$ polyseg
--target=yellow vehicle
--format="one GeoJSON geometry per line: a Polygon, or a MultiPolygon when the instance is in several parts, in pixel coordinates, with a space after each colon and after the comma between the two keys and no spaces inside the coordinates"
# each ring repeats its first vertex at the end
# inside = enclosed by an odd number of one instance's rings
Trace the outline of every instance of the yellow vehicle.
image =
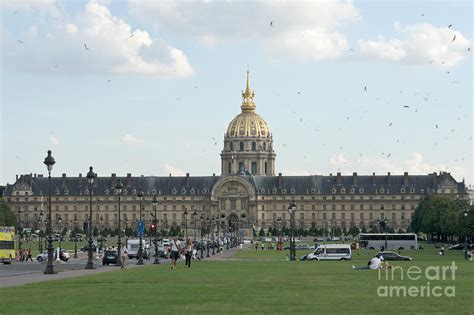
{"type": "Polygon", "coordinates": [[[10,264],[15,258],[15,227],[4,227],[0,226],[0,261],[6,264],[10,264]]]}

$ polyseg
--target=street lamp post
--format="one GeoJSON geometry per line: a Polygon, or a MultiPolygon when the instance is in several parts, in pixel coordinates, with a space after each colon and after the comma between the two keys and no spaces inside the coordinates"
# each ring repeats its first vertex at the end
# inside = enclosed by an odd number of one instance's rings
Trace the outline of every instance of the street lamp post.
{"type": "Polygon", "coordinates": [[[188,238],[187,220],[187,217],[188,213],[187,208],[185,208],[183,213],[185,221],[185,238],[186,242],[188,238]]]}
{"type": "Polygon", "coordinates": [[[93,186],[96,176],[97,175],[93,172],[93,168],[94,167],[90,166],[89,171],[86,176],[87,180],[89,184],[89,212],[88,233],[88,260],[85,269],[95,269],[93,265],[93,250],[92,229],[92,194],[93,186]]]}
{"type": "Polygon", "coordinates": [[[196,239],[196,235],[197,227],[196,223],[197,217],[197,210],[194,210],[193,214],[192,212],[193,217],[194,233],[194,245],[195,247],[196,239]]]}
{"type": "Polygon", "coordinates": [[[215,246],[216,246],[215,242],[215,238],[214,227],[215,218],[216,217],[212,216],[211,221],[211,233],[212,233],[211,237],[213,246],[212,249],[212,255],[215,255],[215,246]]]}
{"type": "Polygon", "coordinates": [[[52,194],[51,189],[51,173],[54,163],[55,165],[55,160],[51,154],[51,150],[48,150],[47,153],[48,154],[43,163],[47,166],[48,174],[48,179],[49,197],[48,224],[47,228],[48,240],[48,256],[47,265],[44,274],[55,274],[54,266],[53,261],[53,252],[52,227],[52,222],[51,217],[52,219],[51,198],[52,194]]]}
{"type": "Polygon", "coordinates": [[[282,218],[280,217],[278,217],[277,220],[278,235],[278,239],[277,250],[279,250],[281,246],[281,230],[282,218]]]}
{"type": "Polygon", "coordinates": [[[294,201],[294,199],[290,204],[288,211],[290,215],[290,261],[295,261],[296,259],[296,254],[295,249],[296,251],[295,244],[295,230],[294,232],[295,224],[294,220],[296,209],[296,205],[294,201]]]}
{"type": "Polygon", "coordinates": [[[157,214],[158,200],[156,195],[154,195],[153,198],[154,213],[153,216],[154,236],[154,240],[155,256],[153,264],[160,264],[158,254],[158,248],[157,229],[157,214]]]}
{"type": "MultiPolygon", "coordinates": [[[[464,242],[465,243],[464,252],[464,259],[467,260],[468,260],[468,242],[467,231],[466,229],[466,234],[464,242]]],[[[467,223],[467,219],[469,214],[469,209],[467,209],[463,212],[465,220],[467,223]]]]}
{"type": "Polygon", "coordinates": [[[381,230],[383,228],[385,236],[385,244],[384,250],[387,250],[388,241],[387,238],[387,233],[386,226],[388,221],[385,217],[385,219],[378,219],[377,222],[380,226],[381,230]]]}
{"type": "MultiPolygon", "coordinates": [[[[208,234],[208,238],[206,242],[206,248],[207,252],[206,257],[208,258],[210,257],[209,248],[209,232],[208,234]]],[[[209,229],[210,231],[210,219],[208,215],[206,218],[206,229],[209,229]]]]}
{"type": "Polygon", "coordinates": [[[102,252],[103,252],[103,227],[104,229],[103,221],[103,217],[101,214],[99,219],[100,221],[100,246],[99,251],[102,252]]]}
{"type": "Polygon", "coordinates": [[[203,232],[204,220],[204,216],[202,213],[200,218],[201,222],[201,234],[200,232],[201,236],[200,252],[201,256],[200,254],[201,259],[204,259],[203,252],[203,232]]]}
{"type": "MultiPolygon", "coordinates": [[[[143,237],[139,230],[139,243],[138,260],[137,265],[142,265],[144,264],[143,259],[143,237]]],[[[142,202],[144,195],[143,191],[141,188],[137,194],[138,199],[139,197],[139,220],[140,224],[143,224],[142,217],[142,202]]]]}
{"type": "Polygon", "coordinates": [[[118,249],[118,257],[116,265],[120,265],[121,249],[121,222],[120,203],[120,199],[123,188],[123,185],[120,179],[119,179],[116,184],[115,189],[117,190],[118,200],[118,239],[117,243],[118,249]]]}
{"type": "Polygon", "coordinates": [[[17,221],[17,225],[19,241],[19,250],[21,256],[22,244],[22,238],[21,221],[21,208],[19,205],[17,208],[17,217],[18,217],[17,221]]]}

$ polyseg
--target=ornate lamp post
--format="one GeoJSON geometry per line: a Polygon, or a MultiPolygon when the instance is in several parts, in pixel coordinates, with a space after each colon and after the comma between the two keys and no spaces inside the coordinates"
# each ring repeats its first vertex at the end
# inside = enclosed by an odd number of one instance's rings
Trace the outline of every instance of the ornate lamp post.
{"type": "Polygon", "coordinates": [[[215,218],[213,215],[211,219],[211,223],[212,243],[213,244],[212,251],[212,255],[215,255],[215,245],[216,247],[215,241],[215,237],[214,226],[215,218]]]}
{"type": "Polygon", "coordinates": [[[154,213],[153,216],[154,236],[155,257],[153,264],[160,264],[158,254],[158,248],[157,229],[157,214],[158,200],[156,195],[154,195],[153,198],[154,213]]]}
{"type": "Polygon", "coordinates": [[[196,222],[197,218],[197,210],[194,210],[193,214],[192,212],[193,217],[194,233],[194,245],[196,242],[196,236],[197,226],[196,222]]]}
{"type": "Polygon", "coordinates": [[[103,217],[101,214],[99,219],[100,221],[100,246],[99,251],[102,252],[103,252],[103,227],[104,229],[103,221],[103,217]]]}
{"type": "Polygon", "coordinates": [[[119,259],[117,261],[117,265],[120,265],[121,249],[121,223],[120,225],[121,220],[120,203],[120,199],[123,188],[123,185],[120,179],[119,179],[116,184],[115,189],[117,190],[118,200],[118,239],[117,243],[118,249],[118,255],[119,259]]]}
{"type": "MultiPolygon", "coordinates": [[[[143,244],[142,235],[139,231],[139,243],[138,260],[137,265],[142,265],[144,264],[143,259],[143,244]]],[[[144,195],[143,191],[144,190],[140,189],[137,194],[137,196],[139,199],[139,220],[140,224],[143,224],[142,217],[142,202],[144,195]]]]}
{"type": "Polygon", "coordinates": [[[201,258],[202,259],[204,258],[203,253],[203,234],[204,220],[204,216],[202,213],[200,218],[201,222],[201,242],[200,246],[201,258]]]}
{"type": "Polygon", "coordinates": [[[21,208],[19,205],[17,208],[17,226],[19,241],[19,251],[21,254],[22,246],[22,237],[21,220],[21,208]]]}
{"type": "MultiPolygon", "coordinates": [[[[467,228],[466,230],[466,234],[464,242],[465,243],[464,252],[464,259],[467,260],[468,260],[468,245],[467,228]]],[[[465,209],[463,213],[466,224],[467,222],[467,221],[469,213],[469,209],[465,209]]]]}
{"type": "Polygon", "coordinates": [[[51,173],[54,163],[55,165],[55,160],[51,154],[51,150],[48,150],[47,153],[48,154],[43,163],[47,166],[48,174],[49,200],[48,219],[47,231],[48,237],[48,256],[47,265],[44,274],[55,274],[54,266],[53,261],[53,252],[52,227],[52,222],[51,217],[52,219],[51,198],[51,173]]]}
{"type": "MultiPolygon", "coordinates": [[[[59,238],[59,248],[61,251],[61,247],[62,231],[62,217],[60,213],[57,220],[57,221],[59,225],[59,231],[60,229],[59,238]]],[[[58,256],[59,258],[59,255],[58,256]]]]}
{"type": "Polygon", "coordinates": [[[281,246],[281,232],[282,218],[280,217],[277,218],[278,235],[278,239],[277,250],[279,250],[281,246]]]}
{"type": "Polygon", "coordinates": [[[295,232],[294,230],[295,226],[294,217],[295,219],[296,205],[294,201],[294,199],[290,204],[288,210],[288,211],[290,215],[290,261],[294,261],[296,260],[295,243],[295,232]]]}
{"type": "MultiPolygon", "coordinates": [[[[207,252],[206,257],[208,258],[210,257],[209,248],[209,232],[208,234],[208,238],[206,242],[206,248],[207,252]]],[[[209,229],[210,231],[210,218],[208,215],[205,220],[206,229],[209,229]]]]}
{"type": "Polygon", "coordinates": [[[187,217],[188,213],[187,208],[185,208],[183,213],[185,221],[185,238],[186,242],[188,238],[187,220],[187,217]]]}
{"type": "Polygon", "coordinates": [[[91,165],[87,174],[87,180],[89,184],[89,212],[88,233],[88,260],[85,269],[94,269],[92,258],[93,258],[93,250],[92,229],[92,194],[93,186],[96,176],[97,175],[93,172],[93,168],[91,165]]]}
{"type": "Polygon", "coordinates": [[[388,241],[387,240],[387,233],[386,226],[388,221],[386,217],[385,219],[379,219],[377,220],[377,224],[379,224],[381,229],[383,228],[385,236],[385,245],[384,249],[387,250],[388,241]]]}

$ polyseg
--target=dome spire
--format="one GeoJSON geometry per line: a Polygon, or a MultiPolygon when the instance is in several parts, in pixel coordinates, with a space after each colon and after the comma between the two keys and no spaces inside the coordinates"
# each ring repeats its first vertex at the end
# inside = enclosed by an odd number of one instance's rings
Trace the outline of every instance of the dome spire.
{"type": "Polygon", "coordinates": [[[255,93],[250,88],[249,70],[247,70],[247,74],[246,89],[245,91],[242,91],[242,104],[241,106],[242,112],[255,112],[255,106],[254,97],[255,93]]]}

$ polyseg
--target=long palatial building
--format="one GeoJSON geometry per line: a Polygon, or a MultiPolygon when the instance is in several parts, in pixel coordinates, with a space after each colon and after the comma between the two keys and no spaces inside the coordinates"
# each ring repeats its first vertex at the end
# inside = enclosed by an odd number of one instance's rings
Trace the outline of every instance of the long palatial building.
{"type": "MultiPolygon", "coordinates": [[[[277,227],[277,218],[282,218],[282,226],[289,226],[288,208],[290,201],[294,200],[297,206],[296,219],[296,228],[308,228],[313,226],[317,228],[350,227],[369,228],[381,219],[387,219],[388,225],[394,229],[406,229],[416,206],[426,195],[435,193],[468,200],[467,189],[464,182],[458,182],[448,173],[421,175],[410,175],[406,172],[401,175],[359,175],[355,173],[348,176],[337,174],[305,176],[291,176],[275,175],[275,156],[272,135],[265,120],[255,112],[254,92],[250,88],[248,71],[246,90],[242,92],[241,112],[230,123],[224,138],[224,147],[221,153],[221,175],[203,176],[143,176],[135,177],[130,174],[120,177],[113,174],[109,177],[97,177],[93,187],[93,226],[117,227],[119,218],[122,226],[134,227],[139,216],[139,198],[135,196],[140,189],[144,191],[143,211],[145,220],[150,222],[153,209],[152,200],[155,194],[158,199],[158,228],[169,228],[174,225],[183,226],[185,220],[189,229],[194,228],[194,219],[191,214],[197,212],[197,227],[201,217],[215,217],[226,223],[240,218],[245,228],[245,235],[250,236],[251,229],[277,227]],[[118,196],[114,187],[119,179],[124,183],[121,199],[121,218],[118,217],[118,196]],[[186,208],[189,215],[185,217],[183,213],[186,208]]],[[[71,177],[62,173],[62,177],[52,177],[52,215],[55,230],[59,230],[58,216],[62,217],[62,226],[67,228],[82,227],[89,214],[89,185],[85,176],[71,177]]],[[[17,176],[15,184],[7,184],[4,194],[6,200],[20,218],[23,226],[38,228],[41,210],[47,211],[48,187],[48,178],[41,175],[28,174],[17,176]]]]}

